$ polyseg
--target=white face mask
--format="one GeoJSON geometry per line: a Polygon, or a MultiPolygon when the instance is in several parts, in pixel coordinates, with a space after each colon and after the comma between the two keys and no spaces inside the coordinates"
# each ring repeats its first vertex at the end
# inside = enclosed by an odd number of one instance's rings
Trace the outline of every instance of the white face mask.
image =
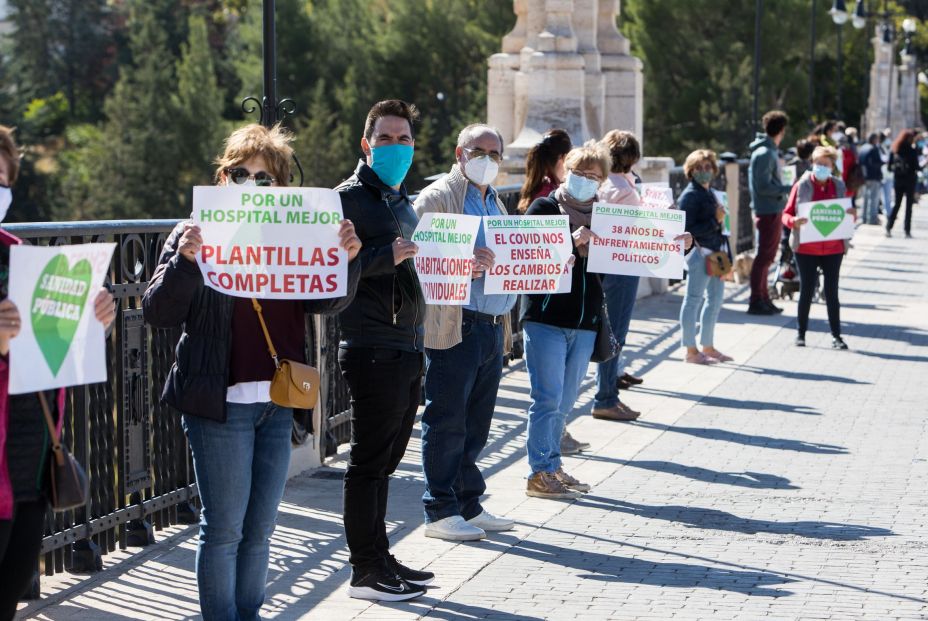
{"type": "Polygon", "coordinates": [[[0,186],[0,222],[3,222],[10,206],[12,202],[12,192],[10,188],[2,186],[0,186]]]}
{"type": "Polygon", "coordinates": [[[840,132],[833,132],[830,136],[831,140],[836,143],[839,143],[844,138],[844,134],[840,132]]]}
{"type": "Polygon", "coordinates": [[[466,160],[464,167],[464,174],[470,181],[479,186],[488,186],[496,179],[499,169],[499,165],[488,156],[484,156],[466,160]]]}

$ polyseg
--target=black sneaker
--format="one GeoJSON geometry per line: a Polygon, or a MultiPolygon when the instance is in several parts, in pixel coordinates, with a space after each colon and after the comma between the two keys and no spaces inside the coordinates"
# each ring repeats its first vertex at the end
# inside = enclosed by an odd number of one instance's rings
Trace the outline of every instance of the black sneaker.
{"type": "Polygon", "coordinates": [[[795,345],[798,347],[805,347],[806,345],[805,337],[803,335],[797,336],[795,341],[795,345]]]}
{"type": "Polygon", "coordinates": [[[833,337],[832,348],[834,349],[843,350],[847,350],[848,348],[847,344],[843,340],[840,336],[833,337]]]}
{"type": "Polygon", "coordinates": [[[758,300],[759,301],[750,302],[747,313],[753,315],[772,315],[776,312],[762,301],[758,300]]]}
{"type": "Polygon", "coordinates": [[[775,306],[771,300],[768,299],[763,301],[774,313],[778,314],[783,312],[783,309],[779,307],[775,306]]]}
{"type": "Polygon", "coordinates": [[[403,601],[419,597],[425,593],[424,587],[410,584],[385,567],[382,566],[363,574],[352,568],[352,576],[348,590],[348,595],[353,598],[380,601],[403,601]]]}
{"type": "Polygon", "coordinates": [[[414,585],[423,586],[431,584],[435,577],[434,573],[426,571],[415,570],[400,563],[392,554],[388,554],[385,558],[387,568],[409,584],[414,585]]]}

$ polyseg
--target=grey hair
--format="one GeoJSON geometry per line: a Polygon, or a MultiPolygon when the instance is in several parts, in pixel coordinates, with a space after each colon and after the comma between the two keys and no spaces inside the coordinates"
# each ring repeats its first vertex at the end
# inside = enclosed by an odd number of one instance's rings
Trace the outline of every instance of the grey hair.
{"type": "Polygon", "coordinates": [[[467,126],[458,134],[457,147],[463,147],[480,135],[488,132],[495,133],[499,140],[500,146],[500,155],[503,155],[504,145],[504,141],[502,135],[498,129],[492,126],[482,123],[475,123],[467,126]]]}

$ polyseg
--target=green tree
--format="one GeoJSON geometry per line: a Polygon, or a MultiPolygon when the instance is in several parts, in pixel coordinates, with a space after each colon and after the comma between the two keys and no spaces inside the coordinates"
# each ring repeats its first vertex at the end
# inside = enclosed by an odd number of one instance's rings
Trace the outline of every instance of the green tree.
{"type": "Polygon", "coordinates": [[[102,138],[107,156],[100,164],[96,179],[106,181],[93,188],[95,217],[156,218],[183,216],[179,208],[181,191],[177,111],[170,94],[175,89],[174,60],[167,46],[166,36],[157,19],[158,12],[167,2],[153,2],[138,0],[132,4],[129,27],[133,65],[122,68],[120,78],[105,105],[107,119],[102,138]]]}
{"type": "Polygon", "coordinates": [[[180,169],[179,181],[182,188],[210,183],[213,170],[212,160],[220,147],[227,124],[223,120],[224,94],[219,87],[208,39],[207,20],[201,15],[193,15],[189,18],[188,39],[182,50],[182,56],[177,65],[177,92],[173,99],[177,115],[172,128],[178,138],[180,169]]]}

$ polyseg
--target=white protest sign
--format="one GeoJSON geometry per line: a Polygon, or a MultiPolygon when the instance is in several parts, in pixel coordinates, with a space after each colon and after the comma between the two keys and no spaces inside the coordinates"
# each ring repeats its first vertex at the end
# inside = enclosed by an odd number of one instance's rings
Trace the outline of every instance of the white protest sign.
{"type": "Polygon", "coordinates": [[[235,297],[300,300],[339,297],[347,293],[347,252],[340,247],[338,233],[342,217],[341,203],[338,194],[332,189],[311,188],[236,186],[198,186],[193,189],[193,222],[202,228],[203,245],[196,258],[207,287],[235,297]]]}
{"type": "Polygon", "coordinates": [[[436,305],[465,305],[469,303],[473,268],[472,261],[477,232],[481,221],[480,216],[450,214],[424,213],[421,218],[411,239],[419,247],[414,262],[426,303],[436,305]]]}
{"type": "Polygon", "coordinates": [[[838,240],[849,239],[853,237],[854,229],[853,217],[846,212],[851,206],[851,198],[843,198],[801,203],[797,207],[797,218],[808,218],[808,222],[800,228],[800,239],[802,243],[831,240],[838,240]]]}
{"type": "Polygon", "coordinates": [[[713,189],[712,191],[720,205],[724,208],[725,214],[724,219],[722,224],[723,228],[722,233],[723,236],[730,237],[731,233],[730,228],[730,213],[727,192],[723,192],[718,190],[713,189]]]}
{"type": "Polygon", "coordinates": [[[485,275],[484,292],[488,294],[517,293],[558,293],[570,291],[570,277],[562,278],[569,270],[567,263],[572,253],[572,243],[567,216],[497,216],[484,218],[486,244],[495,254],[494,266],[485,275]]]}
{"type": "Polygon", "coordinates": [[[68,246],[43,247],[19,245],[10,247],[9,297],[19,310],[21,317],[21,332],[10,341],[10,367],[9,394],[19,394],[62,387],[88,384],[106,381],[104,326],[94,317],[94,300],[105,279],[116,243],[100,243],[68,246]]]}
{"type": "Polygon", "coordinates": [[[662,183],[646,183],[641,185],[641,206],[652,209],[667,209],[674,206],[673,190],[666,184],[662,183]]]}
{"type": "Polygon", "coordinates": [[[679,210],[661,209],[649,209],[635,206],[594,203],[591,230],[597,237],[591,240],[588,263],[588,271],[601,273],[678,279],[682,278],[684,266],[684,241],[674,241],[675,237],[683,233],[685,229],[685,213],[679,210]]]}
{"type": "Polygon", "coordinates": [[[796,182],[797,170],[796,165],[790,165],[788,166],[783,166],[781,169],[781,180],[783,184],[791,186],[796,182]]]}

